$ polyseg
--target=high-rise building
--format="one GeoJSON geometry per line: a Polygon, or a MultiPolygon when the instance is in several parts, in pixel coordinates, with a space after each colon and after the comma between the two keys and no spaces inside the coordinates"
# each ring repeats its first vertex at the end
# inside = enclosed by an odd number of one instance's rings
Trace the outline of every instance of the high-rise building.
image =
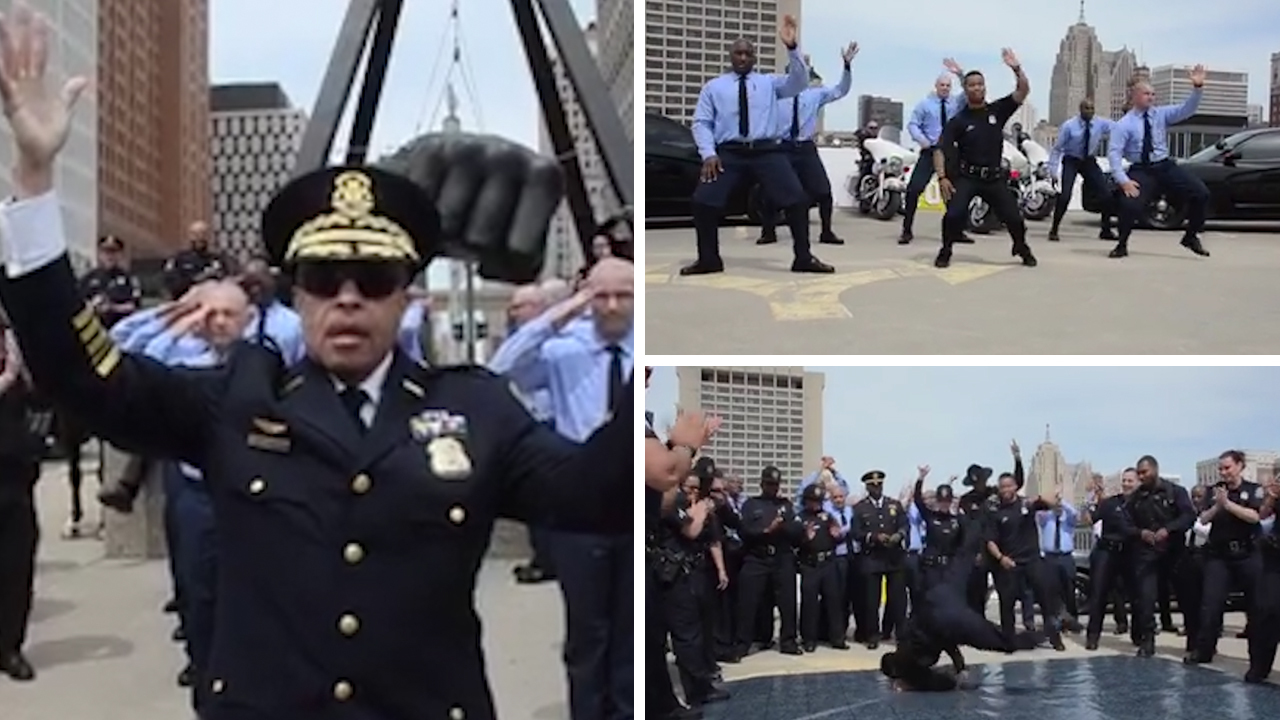
{"type": "Polygon", "coordinates": [[[737,39],[746,39],[756,46],[758,67],[764,72],[778,72],[785,69],[787,53],[777,34],[778,19],[786,14],[801,19],[801,0],[685,0],[681,2],[662,2],[647,0],[645,10],[645,109],[686,123],[690,121],[702,87],[707,81],[727,71],[729,46],[737,39]]]}
{"type": "Polygon", "coordinates": [[[677,367],[678,401],[680,407],[697,407],[722,418],[723,424],[705,452],[726,472],[741,476],[749,495],[757,492],[762,469],[767,465],[777,466],[783,476],[783,495],[793,496],[803,476],[816,469],[822,453],[823,396],[825,377],[822,373],[808,372],[800,367],[702,367],[677,367]]]}
{"type": "Polygon", "coordinates": [[[1117,120],[1127,112],[1129,82],[1141,73],[1142,78],[1149,77],[1149,70],[1140,64],[1134,51],[1125,47],[1117,51],[1103,52],[1108,64],[1110,76],[1110,96],[1105,105],[1102,98],[1095,98],[1095,107],[1099,116],[1112,118],[1117,120]]]}
{"type": "Polygon", "coordinates": [[[275,192],[287,183],[292,174],[307,122],[307,113],[294,107],[278,83],[216,85],[210,91],[213,213],[212,230],[218,248],[243,260],[264,250],[260,235],[261,215],[275,192]]]}
{"type": "Polygon", "coordinates": [[[1250,104],[1247,106],[1248,124],[1251,127],[1264,125],[1266,121],[1265,116],[1266,114],[1264,106],[1257,104],[1250,104]]]}
{"type": "Polygon", "coordinates": [[[1085,20],[1083,2],[1081,2],[1080,13],[1077,23],[1069,27],[1066,35],[1061,42],[1052,73],[1050,87],[1049,123],[1057,126],[1077,114],[1079,103],[1086,97],[1109,104],[1111,96],[1111,71],[1096,32],[1085,20]]]}
{"type": "Polygon", "coordinates": [[[1022,104],[1007,121],[1005,128],[1007,130],[1015,124],[1020,124],[1026,133],[1030,134],[1035,127],[1038,121],[1037,110],[1033,104],[1028,101],[1022,104]]]}
{"type": "MultiPolygon", "coordinates": [[[[1261,484],[1269,484],[1280,477],[1280,454],[1275,451],[1263,450],[1244,450],[1245,458],[1245,466],[1243,477],[1246,481],[1255,482],[1261,484]]],[[[1214,457],[1199,461],[1196,465],[1196,484],[1204,486],[1214,485],[1221,479],[1218,471],[1219,457],[1214,457]]]]}
{"type": "Polygon", "coordinates": [[[1270,82],[1269,87],[1270,91],[1269,114],[1269,124],[1273,127],[1280,127],[1280,52],[1275,52],[1271,54],[1270,63],[1270,82]]]}
{"type": "Polygon", "coordinates": [[[885,97],[866,95],[860,95],[858,99],[858,119],[859,127],[865,127],[872,119],[879,124],[881,128],[892,127],[900,129],[904,128],[904,104],[900,101],[885,97]]]}
{"type": "Polygon", "coordinates": [[[1094,474],[1091,464],[1087,461],[1076,463],[1069,463],[1057,444],[1051,440],[1049,425],[1046,428],[1045,440],[1038,446],[1026,471],[1027,475],[1024,493],[1028,497],[1059,492],[1062,499],[1077,504],[1083,501],[1086,495],[1094,474]]]}
{"type": "Polygon", "coordinates": [[[634,124],[634,46],[634,17],[633,0],[597,0],[598,51],[597,59],[603,77],[621,117],[628,137],[633,140],[634,124]]]}
{"type": "MultiPolygon", "coordinates": [[[[1238,117],[1246,121],[1248,114],[1248,73],[1210,69],[1206,73],[1206,80],[1197,114],[1238,117]]],[[[1165,65],[1151,69],[1149,81],[1160,104],[1177,104],[1183,102],[1192,92],[1192,84],[1189,78],[1191,67],[1183,65],[1165,65]]]]}
{"type": "Polygon", "coordinates": [[[117,235],[130,245],[134,256],[166,256],[185,244],[189,223],[208,220],[211,208],[209,146],[208,0],[131,0],[127,2],[97,2],[98,14],[98,132],[99,230],[117,235]]]}

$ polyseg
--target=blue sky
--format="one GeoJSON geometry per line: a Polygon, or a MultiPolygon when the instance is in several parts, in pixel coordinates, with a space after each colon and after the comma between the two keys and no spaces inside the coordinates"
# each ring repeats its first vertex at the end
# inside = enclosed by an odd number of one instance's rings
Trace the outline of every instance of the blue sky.
{"type": "MultiPolygon", "coordinates": [[[[856,97],[861,94],[883,95],[906,101],[908,109],[928,93],[945,56],[953,56],[966,68],[981,69],[994,76],[993,89],[1012,88],[1012,78],[1001,72],[1000,49],[1007,45],[1019,53],[1032,85],[1031,101],[1042,118],[1048,113],[1048,84],[1059,43],[1080,12],[1077,0],[1046,0],[1029,6],[1014,0],[983,0],[975,5],[943,0],[917,0],[907,5],[885,2],[853,3],[846,0],[802,0],[801,44],[825,78],[839,78],[839,49],[852,40],[861,44],[850,97],[827,108],[827,128],[853,128],[857,121],[856,97]]],[[[1149,65],[1202,63],[1211,68],[1250,73],[1250,103],[1268,105],[1269,54],[1280,50],[1280,5],[1272,0],[1223,0],[1209,5],[1199,0],[1127,0],[1119,4],[1088,0],[1085,19],[1095,27],[1104,49],[1111,50],[1127,45],[1139,51],[1139,59],[1149,65]]]]}
{"type": "MultiPolygon", "coordinates": [[[[897,491],[921,464],[930,464],[939,483],[976,462],[1001,470],[1009,467],[1009,441],[1017,438],[1028,460],[1044,437],[1046,424],[1069,462],[1091,461],[1095,470],[1110,473],[1132,464],[1143,454],[1154,454],[1166,472],[1194,479],[1196,462],[1229,449],[1280,449],[1280,428],[1275,419],[1280,400],[1280,368],[1085,368],[809,367],[826,374],[823,448],[850,477],[876,467],[888,473],[887,487],[897,491]]],[[[656,368],[645,407],[655,412],[659,431],[673,419],[677,392],[674,368],[656,368]]]]}
{"type": "MultiPolygon", "coordinates": [[[[216,83],[274,80],[280,82],[295,104],[310,111],[347,7],[347,0],[268,0],[269,12],[264,12],[262,0],[217,0],[211,3],[211,80],[216,83]]],[[[538,147],[540,110],[508,0],[466,0],[459,3],[465,64],[474,80],[475,98],[469,97],[461,83],[456,87],[464,108],[462,119],[467,128],[509,137],[531,147],[538,147]]],[[[371,145],[375,152],[391,150],[430,127],[443,116],[441,101],[450,54],[447,40],[450,6],[448,0],[408,0],[403,13],[371,145]],[[432,78],[438,56],[441,65],[432,78]]],[[[583,26],[594,17],[594,0],[571,0],[583,26]]]]}

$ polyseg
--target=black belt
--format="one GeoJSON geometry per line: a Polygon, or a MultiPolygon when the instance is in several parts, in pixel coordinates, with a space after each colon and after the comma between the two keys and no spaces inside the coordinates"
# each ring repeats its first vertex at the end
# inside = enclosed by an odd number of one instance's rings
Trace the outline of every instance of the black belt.
{"type": "Polygon", "coordinates": [[[770,558],[777,555],[777,546],[773,545],[758,545],[750,548],[748,552],[757,557],[766,558],[770,558]]]}
{"type": "Polygon", "coordinates": [[[1161,166],[1172,161],[1171,157],[1148,163],[1131,163],[1130,167],[1142,169],[1147,168],[1153,168],[1161,166]]]}
{"type": "Polygon", "coordinates": [[[1064,550],[1062,551],[1054,551],[1045,553],[1046,556],[1052,556],[1056,557],[1071,556],[1074,554],[1072,550],[1064,550]]]}
{"type": "Polygon", "coordinates": [[[817,566],[824,563],[835,555],[834,551],[824,551],[813,553],[805,553],[801,555],[800,559],[803,564],[813,566],[817,566]]]}
{"type": "Polygon", "coordinates": [[[961,173],[968,177],[983,180],[992,180],[1003,179],[1005,175],[1004,169],[999,166],[982,166],[970,164],[962,160],[959,165],[961,173]]]}
{"type": "Polygon", "coordinates": [[[782,141],[781,144],[786,147],[793,148],[812,147],[816,145],[813,139],[806,140],[797,140],[788,139],[782,141]]]}
{"type": "Polygon", "coordinates": [[[1235,557],[1241,557],[1246,556],[1253,550],[1254,546],[1253,541],[1237,541],[1221,542],[1206,546],[1214,554],[1235,557]]]}
{"type": "Polygon", "coordinates": [[[764,140],[742,140],[728,141],[717,145],[717,151],[731,151],[744,152],[755,151],[776,150],[780,148],[782,143],[777,139],[768,139],[764,140]]]}
{"type": "Polygon", "coordinates": [[[1117,552],[1123,550],[1123,542],[1099,538],[1097,541],[1097,548],[1113,552],[1117,552]]]}
{"type": "Polygon", "coordinates": [[[952,556],[942,555],[926,555],[921,558],[921,564],[927,567],[938,567],[948,565],[952,560],[952,556]]]}

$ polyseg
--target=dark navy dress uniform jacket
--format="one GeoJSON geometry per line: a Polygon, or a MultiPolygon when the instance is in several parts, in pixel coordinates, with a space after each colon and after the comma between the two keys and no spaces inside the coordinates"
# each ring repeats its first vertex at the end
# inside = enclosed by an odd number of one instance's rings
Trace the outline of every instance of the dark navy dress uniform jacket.
{"type": "Polygon", "coordinates": [[[93,432],[128,452],[181,459],[203,467],[216,509],[220,546],[216,631],[211,661],[203,674],[203,720],[488,720],[494,716],[473,600],[475,578],[497,517],[537,521],[551,518],[566,529],[614,533],[632,523],[633,398],[583,446],[574,445],[533,420],[505,381],[480,368],[426,369],[396,352],[370,430],[363,434],[343,407],[328,373],[307,362],[288,372],[266,348],[242,344],[220,370],[175,370],[119,352],[80,298],[66,258],[27,275],[0,283],[0,299],[8,310],[38,386],[89,424],[93,432]],[[433,454],[431,440],[442,433],[453,452],[433,454]]]}

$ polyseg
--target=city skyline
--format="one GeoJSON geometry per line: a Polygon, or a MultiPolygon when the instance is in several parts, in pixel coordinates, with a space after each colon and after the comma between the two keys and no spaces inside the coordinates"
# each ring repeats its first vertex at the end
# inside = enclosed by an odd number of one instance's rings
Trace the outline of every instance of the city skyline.
{"type": "MultiPolygon", "coordinates": [[[[851,130],[857,127],[857,96],[864,94],[883,96],[903,101],[908,113],[927,93],[942,70],[941,59],[952,55],[963,67],[983,70],[991,79],[988,93],[994,98],[1013,88],[1013,79],[1001,68],[1000,49],[1008,45],[1018,53],[1032,83],[1030,102],[1044,113],[1048,111],[1050,82],[1059,43],[1079,16],[1079,2],[1062,0],[1043,10],[1037,8],[1034,22],[1020,23],[1017,34],[1001,31],[1014,23],[992,23],[992,18],[1025,18],[1027,6],[1007,0],[987,0],[981,12],[955,13],[953,3],[923,0],[906,13],[892,5],[860,5],[855,13],[848,4],[829,0],[803,0],[800,22],[802,50],[811,55],[816,69],[825,77],[834,76],[839,64],[838,50],[850,41],[859,41],[861,50],[855,63],[853,87],[849,97],[825,107],[826,130],[851,130]],[[922,22],[921,18],[945,18],[946,22],[922,22]]],[[[1125,45],[1137,51],[1139,61],[1150,67],[1202,63],[1211,69],[1249,73],[1249,103],[1268,104],[1270,56],[1280,42],[1270,29],[1280,22],[1280,6],[1260,0],[1230,0],[1225,12],[1205,14],[1201,5],[1190,0],[1137,0],[1120,5],[1086,4],[1085,20],[1095,27],[1104,49],[1115,50],[1125,45]]]]}
{"type": "MultiPolygon", "coordinates": [[[[1143,454],[1155,455],[1166,473],[1195,479],[1197,462],[1228,449],[1268,448],[1279,444],[1272,430],[1272,409],[1280,399],[1275,368],[1117,367],[934,367],[890,368],[805,367],[825,374],[822,454],[832,455],[847,479],[856,482],[866,470],[879,469],[887,473],[886,489],[896,493],[915,477],[917,465],[930,464],[932,483],[942,483],[974,462],[992,467],[998,472],[1012,469],[1009,440],[1018,439],[1027,468],[1049,425],[1052,438],[1070,463],[1088,462],[1095,471],[1108,475],[1134,463],[1143,454]]],[[[645,408],[655,412],[655,426],[661,433],[673,419],[677,393],[675,368],[656,367],[645,408]]],[[[760,468],[733,468],[747,479],[758,475],[760,468]]]]}

